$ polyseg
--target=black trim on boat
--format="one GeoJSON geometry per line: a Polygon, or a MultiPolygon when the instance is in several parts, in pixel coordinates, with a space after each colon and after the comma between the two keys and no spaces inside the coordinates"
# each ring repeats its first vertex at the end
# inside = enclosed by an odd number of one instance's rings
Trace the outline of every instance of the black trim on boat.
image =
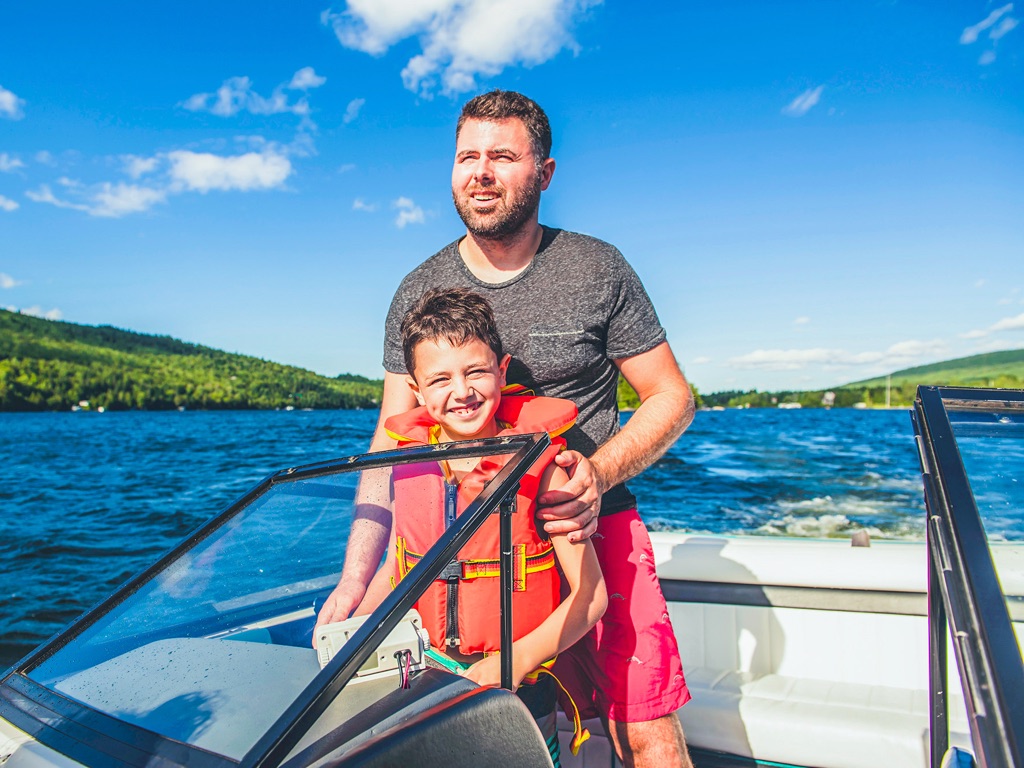
{"type": "Polygon", "coordinates": [[[697,603],[836,611],[917,616],[927,616],[927,596],[923,593],[856,589],[749,584],[661,579],[660,583],[667,602],[697,603]]]}
{"type": "Polygon", "coordinates": [[[0,715],[44,745],[76,761],[97,768],[114,768],[165,765],[189,765],[198,768],[232,768],[238,764],[225,757],[168,738],[84,706],[19,674],[9,677],[0,688],[0,715]]]}
{"type": "MultiPolygon", "coordinates": [[[[961,456],[950,414],[1024,412],[1024,391],[919,387],[912,418],[917,436],[928,518],[927,532],[929,580],[931,755],[932,768],[939,768],[948,747],[948,711],[946,699],[946,641],[950,637],[964,691],[973,745],[980,765],[996,768],[1024,765],[1024,667],[1007,606],[996,572],[981,518],[961,456]]],[[[991,436],[990,431],[970,426],[970,436],[991,436]]]]}

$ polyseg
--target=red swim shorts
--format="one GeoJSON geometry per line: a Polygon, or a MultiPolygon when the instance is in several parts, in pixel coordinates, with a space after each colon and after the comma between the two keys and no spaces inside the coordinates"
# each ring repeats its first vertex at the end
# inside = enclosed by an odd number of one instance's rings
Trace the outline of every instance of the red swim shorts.
{"type": "Polygon", "coordinates": [[[673,712],[690,699],[668,610],[657,578],[651,542],[646,527],[633,509],[600,517],[597,531],[592,538],[603,573],[609,599],[606,614],[579,642],[558,656],[553,670],[575,701],[584,719],[600,716],[619,722],[633,722],[653,720],[673,712]]]}

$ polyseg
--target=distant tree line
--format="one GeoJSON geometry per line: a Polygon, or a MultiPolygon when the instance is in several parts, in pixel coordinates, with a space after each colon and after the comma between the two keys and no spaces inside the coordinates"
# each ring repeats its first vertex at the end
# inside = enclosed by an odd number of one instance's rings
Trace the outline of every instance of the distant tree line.
{"type": "MultiPolygon", "coordinates": [[[[828,407],[855,407],[861,404],[869,408],[884,406],[888,403],[891,407],[910,407],[915,399],[919,383],[907,381],[893,382],[887,391],[886,385],[840,387],[830,390],[791,391],[760,392],[756,390],[741,391],[737,390],[717,392],[702,395],[703,407],[752,407],[776,407],[780,404],[799,403],[803,408],[828,407]]],[[[930,385],[978,387],[989,387],[1015,389],[1024,388],[1024,379],[1014,374],[953,377],[924,382],[930,385]]]]}
{"type": "Polygon", "coordinates": [[[45,320],[0,310],[0,411],[68,410],[88,401],[88,408],[162,410],[181,408],[198,409],[349,408],[376,408],[381,400],[382,382],[346,374],[332,379],[301,369],[179,341],[170,337],[139,334],[109,327],[95,327],[45,320]]]}
{"type": "MultiPolygon", "coordinates": [[[[620,375],[618,379],[617,394],[617,402],[620,411],[631,411],[639,407],[640,401],[639,397],[631,385],[620,375]]],[[[697,407],[701,407],[703,404],[702,396],[695,385],[691,384],[691,390],[697,407]]]]}

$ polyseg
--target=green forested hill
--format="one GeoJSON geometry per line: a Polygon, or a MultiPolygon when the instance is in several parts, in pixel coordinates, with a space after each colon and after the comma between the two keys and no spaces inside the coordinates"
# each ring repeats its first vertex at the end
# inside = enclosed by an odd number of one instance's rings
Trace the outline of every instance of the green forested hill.
{"type": "Polygon", "coordinates": [[[378,405],[383,383],[348,374],[332,379],[301,369],[179,341],[170,337],[141,334],[105,326],[96,327],[41,319],[0,309],[0,411],[67,410],[85,400],[92,408],[165,410],[182,407],[201,409],[261,409],[293,406],[299,408],[372,408],[378,405]]]}
{"type": "Polygon", "coordinates": [[[820,407],[829,402],[836,407],[851,407],[862,403],[868,406],[909,406],[915,398],[917,387],[921,385],[989,387],[1016,389],[1024,387],[1024,349],[981,354],[897,371],[886,377],[879,377],[830,388],[828,398],[825,390],[768,392],[748,391],[719,392],[704,396],[705,405],[731,407],[774,407],[780,403],[800,403],[802,407],[820,407]]]}
{"type": "MultiPolygon", "coordinates": [[[[955,385],[1012,388],[1020,388],[1024,379],[1024,348],[976,355],[896,371],[891,374],[892,386],[915,385],[955,385]]],[[[877,387],[887,385],[885,376],[844,385],[849,388],[877,387]]]]}

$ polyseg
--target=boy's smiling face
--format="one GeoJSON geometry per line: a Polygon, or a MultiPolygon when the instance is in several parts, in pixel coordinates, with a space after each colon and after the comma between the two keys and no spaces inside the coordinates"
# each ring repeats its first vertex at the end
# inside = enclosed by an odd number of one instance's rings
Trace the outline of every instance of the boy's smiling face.
{"type": "Polygon", "coordinates": [[[440,425],[442,442],[495,436],[499,430],[495,420],[510,358],[507,354],[500,362],[493,350],[483,340],[472,338],[460,346],[453,346],[443,339],[422,341],[414,348],[414,370],[407,380],[419,403],[426,407],[428,414],[440,425]]]}

